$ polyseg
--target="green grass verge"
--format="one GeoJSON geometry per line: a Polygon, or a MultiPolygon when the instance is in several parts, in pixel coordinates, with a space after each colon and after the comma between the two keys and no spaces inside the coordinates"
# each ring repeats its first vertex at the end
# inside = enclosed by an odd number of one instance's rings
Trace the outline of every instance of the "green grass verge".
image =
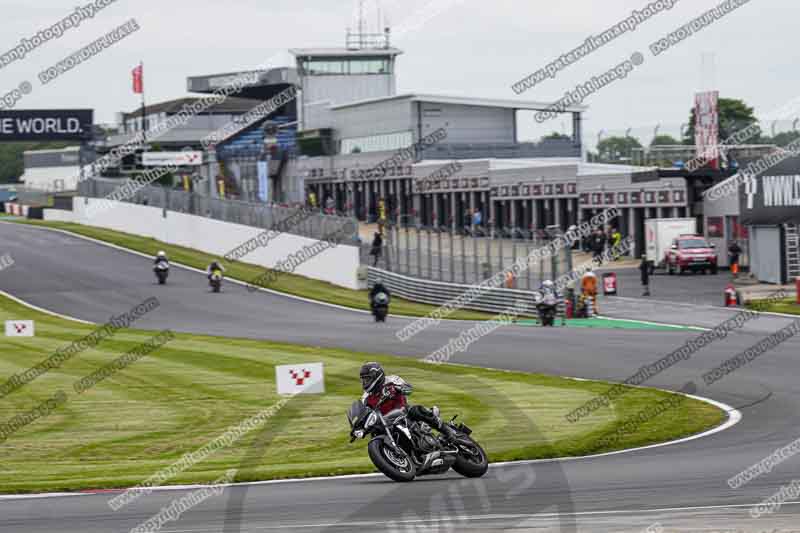
{"type": "MultiPolygon", "coordinates": [[[[204,270],[212,260],[221,260],[218,257],[192,249],[168,244],[154,239],[117,231],[71,223],[18,219],[14,222],[60,229],[120,246],[154,256],[160,250],[165,250],[172,261],[204,270]]],[[[273,290],[314,300],[362,310],[369,309],[366,290],[359,291],[343,288],[326,282],[288,273],[283,273],[268,287],[273,290]]],[[[226,269],[226,276],[246,282],[252,281],[265,273],[267,268],[241,262],[222,261],[226,269]]],[[[393,298],[391,310],[391,314],[418,317],[425,316],[437,308],[434,306],[413,302],[399,298],[393,298]]],[[[486,320],[492,318],[490,314],[466,310],[458,310],[446,318],[465,320],[486,320]]]]}
{"type": "MultiPolygon", "coordinates": [[[[124,487],[133,486],[224,433],[226,429],[278,402],[273,365],[324,362],[326,394],[293,397],[263,428],[272,436],[263,453],[239,469],[237,481],[368,472],[375,471],[366,453],[366,440],[350,444],[344,411],[360,394],[358,367],[366,360],[379,360],[390,373],[401,375],[416,387],[411,402],[426,405],[439,404],[444,415],[460,414],[494,461],[582,455],[664,441],[690,435],[722,423],[725,413],[706,403],[690,399],[639,426],[612,445],[601,445],[599,440],[620,428],[625,420],[674,395],[653,389],[634,388],[611,404],[572,424],[564,420],[567,413],[608,388],[606,383],[455,365],[432,365],[413,359],[262,341],[183,334],[80,395],[74,391],[73,384],[156,334],[131,328],[106,339],[0,399],[0,425],[35,407],[61,389],[68,399],[47,416],[29,423],[0,443],[0,491],[10,493],[124,487]]],[[[23,372],[95,328],[38,312],[6,298],[0,298],[0,320],[35,319],[35,338],[0,338],[0,385],[11,375],[23,372]]],[[[168,483],[210,482],[231,468],[237,468],[262,430],[255,430],[172,479],[168,483]]]]}
{"type": "Polygon", "coordinates": [[[755,309],[760,311],[782,313],[787,314],[800,315],[800,307],[793,298],[789,298],[776,302],[768,302],[765,300],[753,300],[746,303],[746,307],[749,309],[755,309]]]}

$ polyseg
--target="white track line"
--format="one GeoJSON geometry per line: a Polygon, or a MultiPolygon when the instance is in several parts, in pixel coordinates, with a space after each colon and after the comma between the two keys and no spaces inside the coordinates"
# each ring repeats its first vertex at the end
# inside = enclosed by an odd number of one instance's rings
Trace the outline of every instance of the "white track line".
{"type": "MultiPolygon", "coordinates": [[[[387,521],[364,521],[284,524],[273,526],[259,526],[254,529],[269,530],[312,529],[336,527],[336,528],[349,527],[355,530],[365,526],[369,527],[382,526],[386,528],[396,527],[402,525],[411,526],[415,524],[421,525],[445,523],[451,526],[455,522],[469,522],[493,520],[506,520],[537,521],[557,519],[563,519],[565,513],[542,513],[538,514],[502,514],[442,516],[438,518],[403,519],[387,521]]],[[[671,513],[708,510],[749,508],[759,504],[730,504],[727,505],[680,507],[645,509],[617,510],[579,511],[569,513],[569,517],[581,517],[641,514],[671,513]]],[[[213,529],[164,529],[162,533],[200,533],[218,531],[213,529]]],[[[796,505],[800,502],[787,502],[782,505],[796,505]]]]}
{"type": "MultiPolygon", "coordinates": [[[[672,441],[633,448],[583,456],[491,463],[492,467],[512,466],[586,460],[652,449],[684,443],[715,434],[736,425],[742,418],[741,412],[726,404],[704,397],[673,391],[663,391],[685,396],[708,403],[728,413],[728,418],[723,424],[701,433],[672,441]]],[[[383,474],[373,473],[322,477],[299,478],[223,484],[215,486],[250,486],[319,481],[374,478],[383,476],[383,474]]],[[[99,492],[65,493],[52,493],[21,495],[0,495],[0,501],[9,500],[61,497],[66,496],[84,496],[108,493],[108,489],[99,492]]],[[[175,485],[148,488],[153,492],[183,490],[192,490],[211,487],[205,484],[175,485]]],[[[18,298],[8,295],[15,301],[30,308],[67,319],[85,323],[91,323],[42,309],[18,298]]],[[[93,239],[77,236],[87,240],[115,248],[149,258],[149,255],[93,239]]],[[[205,273],[195,268],[175,263],[180,267],[197,272],[205,273]]],[[[584,378],[567,377],[561,376],[568,380],[590,381],[584,378]]],[[[75,235],[69,232],[51,228],[45,228],[54,231],[75,235]]],[[[271,293],[287,296],[282,293],[265,289],[260,289],[271,293]]],[[[303,301],[320,304],[316,301],[298,297],[303,301]]],[[[323,305],[338,307],[333,304],[321,303],[323,305]]],[[[121,492],[130,489],[117,489],[121,492]]],[[[4,295],[8,293],[0,291],[4,295]]]]}
{"type": "Polygon", "coordinates": [[[697,304],[659,300],[645,300],[638,298],[614,296],[615,300],[635,302],[638,303],[653,303],[661,305],[668,305],[682,307],[686,307],[694,309],[703,309],[716,311],[739,312],[746,310],[754,313],[772,316],[797,319],[798,315],[766,311],[760,311],[744,308],[746,307],[724,307],[705,304],[697,304]]]}
{"type": "Polygon", "coordinates": [[[36,306],[28,302],[22,300],[0,289],[0,295],[4,296],[20,304],[46,314],[67,320],[89,325],[96,325],[95,323],[55,312],[47,309],[36,306]]]}

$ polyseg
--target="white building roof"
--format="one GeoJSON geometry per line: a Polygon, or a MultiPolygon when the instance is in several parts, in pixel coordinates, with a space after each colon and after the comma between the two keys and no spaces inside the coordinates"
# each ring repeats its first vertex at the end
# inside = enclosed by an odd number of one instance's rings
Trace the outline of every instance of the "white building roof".
{"type": "MultiPolygon", "coordinates": [[[[457,105],[467,105],[483,107],[492,107],[522,110],[545,110],[553,104],[552,102],[542,102],[506,99],[481,98],[452,95],[441,95],[421,93],[407,93],[405,94],[360,100],[330,107],[335,110],[393,100],[407,100],[420,102],[457,105]]],[[[564,112],[584,112],[588,106],[579,105],[566,107],[564,112]]]]}

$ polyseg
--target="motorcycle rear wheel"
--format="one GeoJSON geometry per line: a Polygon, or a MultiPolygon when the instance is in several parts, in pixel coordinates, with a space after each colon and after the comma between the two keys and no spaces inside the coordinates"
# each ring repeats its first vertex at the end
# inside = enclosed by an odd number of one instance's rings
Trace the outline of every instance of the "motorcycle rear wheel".
{"type": "Polygon", "coordinates": [[[473,478],[482,477],[488,470],[488,459],[486,453],[480,445],[472,439],[468,437],[460,437],[458,440],[463,442],[473,449],[475,455],[466,455],[462,450],[456,457],[455,463],[453,464],[452,469],[464,477],[473,478]]]}
{"type": "Polygon", "coordinates": [[[412,460],[406,455],[399,457],[382,439],[375,439],[370,442],[368,446],[368,453],[373,464],[385,475],[394,481],[403,482],[412,481],[416,475],[416,468],[412,460]]]}

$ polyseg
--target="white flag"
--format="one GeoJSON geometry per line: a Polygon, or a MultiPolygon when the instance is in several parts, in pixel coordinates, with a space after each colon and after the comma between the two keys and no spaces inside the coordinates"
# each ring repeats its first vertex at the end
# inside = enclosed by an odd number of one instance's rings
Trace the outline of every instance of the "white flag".
{"type": "Polygon", "coordinates": [[[5,322],[5,336],[10,337],[34,337],[34,321],[30,320],[10,320],[5,322]]]}
{"type": "Polygon", "coordinates": [[[309,364],[286,365],[276,366],[276,377],[278,394],[289,394],[306,393],[313,394],[324,393],[324,376],[323,363],[311,363],[309,364]]]}

